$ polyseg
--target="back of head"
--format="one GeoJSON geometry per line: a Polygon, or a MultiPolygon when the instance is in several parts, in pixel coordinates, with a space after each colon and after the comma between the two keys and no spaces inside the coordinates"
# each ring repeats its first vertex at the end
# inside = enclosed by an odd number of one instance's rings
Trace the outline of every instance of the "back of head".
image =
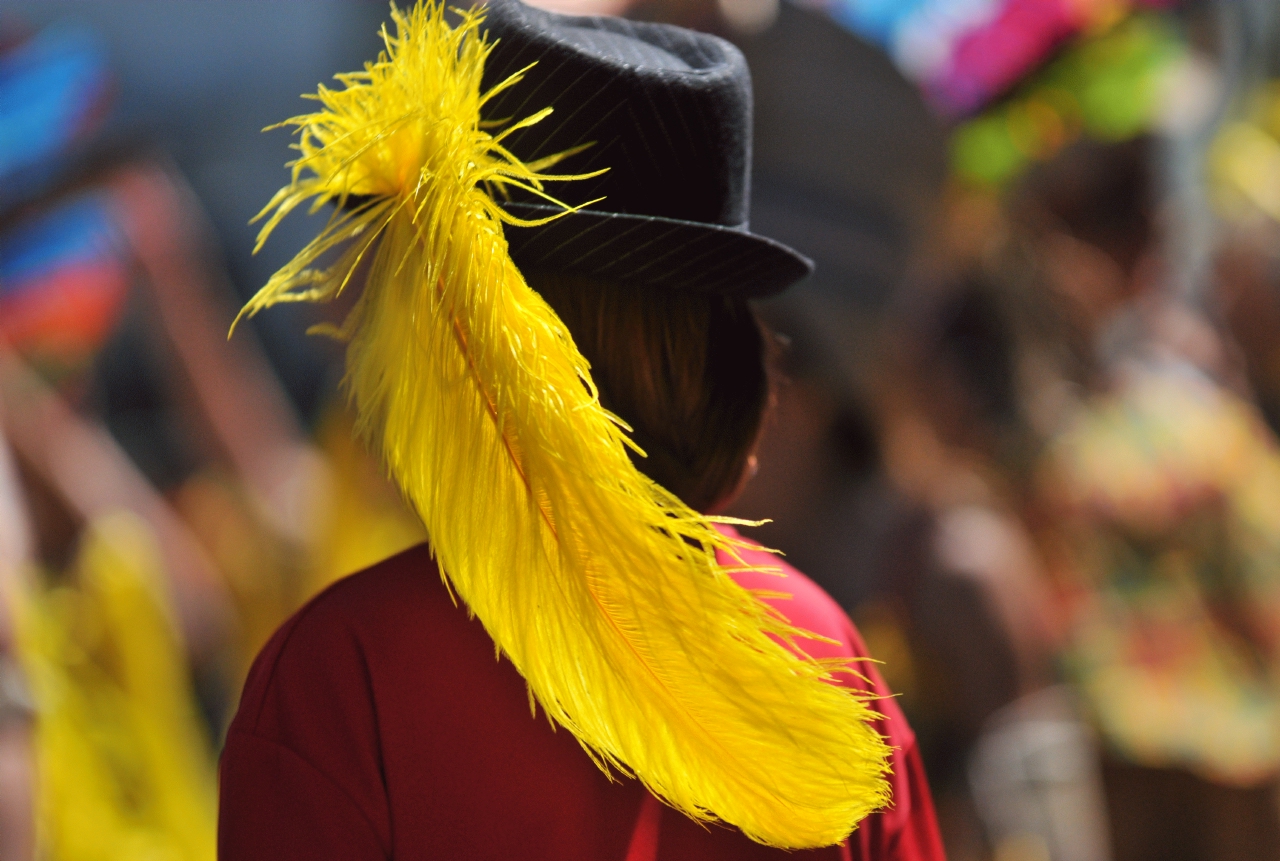
{"type": "Polygon", "coordinates": [[[1036,225],[1062,231],[1105,252],[1129,275],[1155,238],[1156,189],[1151,165],[1155,143],[1149,135],[1118,143],[1083,140],[1066,149],[1052,160],[1032,170],[1020,185],[1015,200],[1015,213],[1036,225]]]}
{"type": "Polygon", "coordinates": [[[765,340],[760,324],[744,300],[710,294],[635,288],[568,276],[530,273],[529,284],[547,300],[569,329],[587,360],[604,406],[633,428],[632,437],[648,456],[632,458],[640,470],[698,511],[710,511],[733,495],[740,482],[758,436],[769,400],[765,340]]]}

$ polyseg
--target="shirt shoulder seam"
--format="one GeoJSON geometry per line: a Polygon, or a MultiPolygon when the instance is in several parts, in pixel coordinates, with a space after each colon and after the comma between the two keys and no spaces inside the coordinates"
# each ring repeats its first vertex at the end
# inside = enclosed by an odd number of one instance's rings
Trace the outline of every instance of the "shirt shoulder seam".
{"type": "Polygon", "coordinates": [[[349,577],[337,581],[315,596],[296,613],[285,625],[283,638],[276,649],[261,685],[251,727],[239,731],[267,740],[265,736],[258,736],[258,731],[263,711],[266,706],[266,695],[274,683],[279,665],[290,642],[305,618],[311,614],[329,595],[339,585],[350,579],[349,577]]]}

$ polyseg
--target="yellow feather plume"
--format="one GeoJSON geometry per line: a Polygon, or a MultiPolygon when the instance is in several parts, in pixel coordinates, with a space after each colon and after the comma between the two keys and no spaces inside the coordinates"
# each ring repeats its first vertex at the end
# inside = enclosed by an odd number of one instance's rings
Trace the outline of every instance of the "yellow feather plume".
{"type": "Polygon", "coordinates": [[[468,11],[450,28],[441,3],[425,0],[407,13],[391,7],[397,34],[382,33],[387,50],[361,72],[337,76],[343,89],[319,88],[320,111],[287,121],[302,130],[291,183],[272,199],[259,244],[286,214],[308,200],[313,211],[331,201],[350,205],[245,307],[250,315],[277,302],[331,299],[344,288],[366,253],[372,255],[367,283],[341,334],[349,339],[347,381],[365,433],[420,514],[446,578],[528,682],[532,697],[604,767],[631,774],[688,816],[731,822],[755,840],[781,847],[815,847],[839,842],[870,812],[887,803],[887,746],[866,722],[875,716],[857,696],[828,682],[849,668],[799,657],[784,644],[799,633],[733,581],[714,553],[734,548],[712,523],[637,471],[628,458],[625,428],[598,403],[586,362],[556,314],[526,283],[508,254],[502,225],[528,226],[500,209],[489,192],[514,185],[542,194],[545,181],[570,178],[539,174],[551,161],[526,165],[502,147],[505,133],[545,118],[550,108],[495,132],[481,121],[481,107],[495,92],[520,83],[523,72],[481,93],[482,70],[490,48],[481,32],[483,11],[468,11]],[[338,262],[321,270],[311,268],[319,256],[343,245],[338,262]]]}

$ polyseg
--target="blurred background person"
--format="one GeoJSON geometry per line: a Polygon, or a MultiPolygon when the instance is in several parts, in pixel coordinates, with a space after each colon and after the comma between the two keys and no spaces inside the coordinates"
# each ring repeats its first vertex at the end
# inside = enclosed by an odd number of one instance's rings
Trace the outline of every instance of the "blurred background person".
{"type": "Polygon", "coordinates": [[[1033,343],[1040,395],[1059,389],[1060,404],[1042,407],[1050,419],[1034,485],[1042,538],[1067,631],[1059,665],[1103,741],[1102,773],[1114,858],[1267,858],[1277,852],[1274,655],[1270,631],[1276,563],[1273,528],[1257,506],[1271,483],[1274,441],[1255,411],[1226,389],[1223,333],[1172,288],[1161,247],[1152,140],[1141,136],[1124,144],[1079,143],[1029,174],[1012,206],[1035,271],[1026,273],[1042,299],[1033,343]]]}
{"type": "MultiPolygon", "coordinates": [[[[5,523],[3,792],[4,857],[33,858],[32,835],[39,834],[41,856],[69,858],[153,852],[179,857],[213,857],[214,753],[249,660],[281,618],[332,577],[412,543],[419,531],[372,465],[356,452],[338,410],[317,438],[334,444],[332,459],[306,437],[296,407],[251,338],[225,339],[238,301],[220,264],[207,216],[165,149],[191,158],[180,142],[207,139],[207,99],[197,99],[185,116],[165,109],[147,74],[130,76],[125,50],[112,13],[89,25],[95,7],[41,7],[25,23],[10,17],[0,61],[3,197],[0,208],[0,413],[16,466],[5,482],[5,523]]],[[[218,39],[231,39],[229,9],[207,14],[204,29],[181,30],[195,9],[173,9],[169,34],[199,32],[211,60],[218,39]]],[[[193,55],[170,56],[171,101],[191,96],[181,77],[193,55]]],[[[323,354],[315,354],[304,375],[317,392],[328,385],[323,354]]],[[[138,10],[143,32],[166,32],[164,15],[138,10]]]]}

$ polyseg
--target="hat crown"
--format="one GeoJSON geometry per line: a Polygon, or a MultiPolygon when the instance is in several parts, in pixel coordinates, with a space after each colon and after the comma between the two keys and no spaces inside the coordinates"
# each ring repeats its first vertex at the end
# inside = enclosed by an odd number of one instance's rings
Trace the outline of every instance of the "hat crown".
{"type": "Polygon", "coordinates": [[[512,0],[490,0],[485,25],[489,41],[496,43],[486,65],[484,86],[488,88],[535,62],[524,81],[496,96],[483,110],[487,119],[519,119],[550,104],[554,113],[541,122],[512,134],[504,143],[518,157],[528,163],[589,143],[589,148],[566,161],[563,170],[583,173],[609,168],[602,176],[549,189],[552,194],[575,204],[603,197],[592,209],[745,229],[747,221],[751,140],[751,82],[746,62],[736,47],[717,37],[672,26],[608,17],[579,17],[548,13],[512,0]]]}

